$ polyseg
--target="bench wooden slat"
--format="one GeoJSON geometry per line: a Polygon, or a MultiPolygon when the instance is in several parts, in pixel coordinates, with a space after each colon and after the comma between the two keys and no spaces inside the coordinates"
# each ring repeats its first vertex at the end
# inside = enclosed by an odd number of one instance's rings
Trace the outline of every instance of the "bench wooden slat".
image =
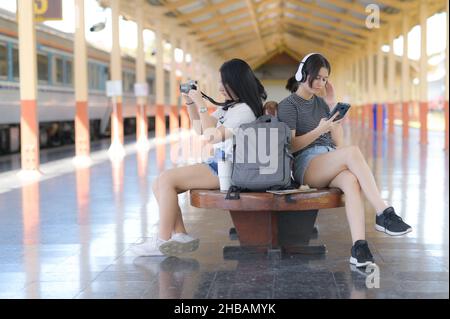
{"type": "Polygon", "coordinates": [[[248,211],[307,211],[313,209],[319,209],[343,207],[342,194],[341,190],[336,188],[329,188],[307,193],[298,193],[287,195],[277,195],[269,193],[263,193],[245,192],[240,194],[240,200],[225,200],[226,194],[216,190],[190,190],[191,205],[198,208],[205,208],[231,210],[248,211]],[[286,200],[286,196],[288,196],[289,201],[286,200]]]}

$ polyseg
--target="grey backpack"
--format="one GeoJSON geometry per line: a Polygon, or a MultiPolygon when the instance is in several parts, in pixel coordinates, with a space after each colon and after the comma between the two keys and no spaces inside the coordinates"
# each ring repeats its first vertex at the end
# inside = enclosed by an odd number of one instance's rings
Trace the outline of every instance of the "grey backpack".
{"type": "Polygon", "coordinates": [[[256,191],[277,190],[290,188],[291,184],[291,165],[293,157],[290,153],[289,148],[291,137],[291,132],[289,127],[284,122],[280,122],[277,118],[270,115],[263,115],[253,122],[241,125],[237,131],[233,138],[233,161],[231,177],[231,186],[226,199],[236,199],[231,195],[240,191],[256,191]]]}

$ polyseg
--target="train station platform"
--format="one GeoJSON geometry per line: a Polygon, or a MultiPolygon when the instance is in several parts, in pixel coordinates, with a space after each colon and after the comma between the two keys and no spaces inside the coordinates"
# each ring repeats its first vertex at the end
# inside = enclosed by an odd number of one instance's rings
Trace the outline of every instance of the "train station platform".
{"type": "Polygon", "coordinates": [[[349,122],[344,129],[348,142],[359,146],[373,172],[382,195],[413,228],[413,232],[401,237],[392,237],[374,230],[374,211],[366,204],[366,222],[367,238],[379,269],[379,288],[368,288],[366,282],[367,274],[349,266],[351,239],[344,208],[339,208],[319,211],[316,241],[326,244],[328,251],[325,256],[299,255],[285,255],[280,259],[271,259],[263,254],[241,254],[229,259],[224,257],[222,247],[229,245],[238,245],[237,241],[229,238],[229,230],[233,225],[229,214],[220,211],[192,208],[188,194],[178,195],[187,230],[201,240],[198,251],[178,257],[134,257],[129,246],[155,233],[158,220],[158,210],[150,184],[162,170],[178,165],[171,160],[171,152],[184,140],[153,142],[149,151],[137,152],[131,143],[122,161],[110,161],[105,151],[96,151],[97,159],[90,168],[76,169],[70,162],[71,152],[61,171],[61,160],[46,163],[44,178],[37,182],[19,185],[12,183],[6,188],[5,172],[1,173],[0,212],[0,298],[103,298],[107,299],[172,298],[181,299],[202,298],[274,298],[365,298],[376,299],[399,298],[449,298],[449,239],[448,190],[449,184],[448,151],[442,151],[444,133],[430,132],[429,145],[418,144],[419,130],[410,129],[410,139],[403,139],[400,127],[391,135],[378,135],[349,122]]]}

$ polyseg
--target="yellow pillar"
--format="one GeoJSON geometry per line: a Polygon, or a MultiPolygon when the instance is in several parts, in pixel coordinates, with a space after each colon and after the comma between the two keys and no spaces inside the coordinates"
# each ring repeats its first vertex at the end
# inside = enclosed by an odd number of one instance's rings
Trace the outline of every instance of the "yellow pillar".
{"type": "Polygon", "coordinates": [[[389,45],[390,49],[388,55],[388,77],[387,81],[388,87],[387,91],[388,95],[387,102],[388,124],[388,133],[393,134],[394,132],[394,118],[396,102],[395,99],[395,67],[394,44],[394,25],[391,24],[389,27],[388,36],[389,45]]]}
{"type": "MultiPolygon", "coordinates": [[[[142,9],[145,3],[141,0],[139,4],[136,8],[137,26],[137,49],[135,69],[136,69],[136,84],[141,88],[147,87],[146,76],[146,69],[143,34],[144,28],[144,13],[142,9]]],[[[146,112],[148,95],[143,96],[145,92],[143,92],[139,89],[135,91],[137,104],[136,109],[136,137],[138,145],[146,146],[148,142],[148,125],[147,114],[146,112]]]]}
{"type": "Polygon", "coordinates": [[[177,132],[179,127],[179,120],[178,99],[178,95],[179,89],[176,75],[177,65],[175,57],[175,49],[177,45],[177,39],[172,32],[170,40],[171,44],[171,60],[170,83],[170,114],[169,119],[170,133],[177,132]]]}
{"type": "Polygon", "coordinates": [[[376,106],[377,110],[376,129],[379,133],[383,131],[383,107],[385,91],[384,86],[384,56],[383,52],[381,48],[382,44],[382,33],[379,32],[378,35],[376,49],[377,47],[377,68],[376,75],[377,73],[376,79],[377,85],[376,83],[377,89],[377,102],[376,106]]]}
{"type": "Polygon", "coordinates": [[[368,70],[367,66],[368,62],[367,54],[362,56],[362,79],[363,99],[362,110],[361,121],[361,125],[362,127],[366,127],[367,120],[368,102],[369,98],[368,97],[369,93],[368,92],[368,70]]]}
{"type": "Polygon", "coordinates": [[[88,99],[87,50],[85,35],[84,1],[85,0],[74,0],[76,13],[75,30],[74,55],[75,95],[76,102],[75,133],[76,155],[77,160],[88,159],[90,152],[90,130],[88,110],[88,99]]]}
{"type": "MultiPolygon", "coordinates": [[[[110,62],[111,78],[112,81],[122,81],[121,53],[120,50],[119,27],[119,16],[120,0],[111,0],[112,28],[112,49],[110,62]]],[[[115,96],[113,99],[113,111],[111,115],[111,141],[113,145],[123,146],[124,139],[122,105],[122,96],[115,96]]]]}
{"type": "Polygon", "coordinates": [[[374,82],[374,75],[373,46],[372,39],[369,39],[367,48],[368,54],[368,104],[367,108],[368,114],[369,129],[372,130],[374,129],[373,112],[374,95],[373,93],[375,89],[374,82]]]}
{"type": "Polygon", "coordinates": [[[427,42],[427,19],[428,15],[427,10],[427,5],[426,1],[421,1],[419,10],[420,14],[421,42],[420,69],[419,75],[420,79],[420,91],[419,98],[420,112],[419,110],[420,118],[420,144],[428,144],[428,83],[427,79],[428,67],[427,42]]]}
{"type": "MultiPolygon", "coordinates": [[[[190,53],[191,57],[190,68],[190,73],[189,71],[190,78],[198,81],[198,75],[196,71],[197,65],[197,52],[196,47],[194,43],[194,40],[191,40],[190,43],[190,53]]],[[[200,85],[202,84],[200,83],[199,83],[200,85]]]]}
{"type": "Polygon", "coordinates": [[[155,124],[155,134],[157,138],[164,138],[166,135],[165,112],[165,91],[164,82],[165,84],[164,76],[163,59],[164,55],[163,48],[163,43],[162,24],[158,19],[156,22],[155,38],[156,44],[156,101],[155,124]]]}
{"type": "Polygon", "coordinates": [[[449,28],[449,3],[447,0],[446,9],[446,26],[447,24],[446,31],[447,35],[446,36],[446,45],[445,68],[446,72],[445,79],[445,99],[444,103],[445,125],[445,149],[448,150],[449,146],[449,42],[448,38],[449,36],[448,32],[449,28]]]}
{"type": "Polygon", "coordinates": [[[355,71],[355,88],[356,98],[355,107],[353,111],[353,121],[357,123],[358,119],[358,116],[359,108],[361,104],[361,99],[362,101],[361,95],[362,93],[360,85],[361,84],[360,59],[359,53],[358,53],[355,60],[355,66],[356,70],[355,71]]]}
{"type": "Polygon", "coordinates": [[[410,79],[408,51],[408,31],[409,19],[408,15],[404,12],[402,20],[403,44],[402,70],[402,119],[403,135],[404,139],[409,137],[409,116],[410,94],[410,79]]]}
{"type": "MultiPolygon", "coordinates": [[[[188,68],[187,64],[186,57],[188,53],[187,42],[186,37],[182,37],[181,40],[181,48],[183,52],[183,60],[181,64],[181,68],[182,72],[181,82],[184,83],[188,80],[189,76],[188,75],[188,68]]],[[[181,127],[184,129],[188,130],[190,127],[190,122],[187,110],[184,99],[181,99],[181,104],[180,117],[181,127]]]]}
{"type": "Polygon", "coordinates": [[[33,171],[38,172],[39,166],[39,132],[37,108],[36,98],[37,94],[37,68],[35,24],[34,17],[33,2],[28,0],[19,0],[17,3],[19,50],[20,78],[21,119],[20,121],[21,139],[21,166],[23,171],[33,171]]]}

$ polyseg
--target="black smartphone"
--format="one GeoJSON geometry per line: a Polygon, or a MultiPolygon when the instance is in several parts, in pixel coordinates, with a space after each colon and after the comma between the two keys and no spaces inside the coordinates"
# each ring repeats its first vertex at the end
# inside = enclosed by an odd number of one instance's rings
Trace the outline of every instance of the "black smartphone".
{"type": "Polygon", "coordinates": [[[351,106],[351,105],[347,103],[343,103],[339,102],[331,112],[329,118],[333,117],[338,111],[339,113],[339,115],[332,121],[337,121],[343,118],[344,117],[351,106]]]}

